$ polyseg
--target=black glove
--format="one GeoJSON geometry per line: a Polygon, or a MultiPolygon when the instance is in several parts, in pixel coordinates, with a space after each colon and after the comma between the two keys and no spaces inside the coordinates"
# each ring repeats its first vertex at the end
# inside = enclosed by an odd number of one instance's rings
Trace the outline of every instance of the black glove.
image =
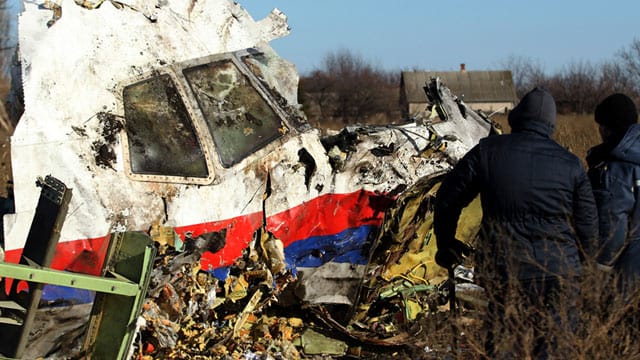
{"type": "Polygon", "coordinates": [[[447,269],[452,268],[461,263],[462,263],[464,256],[469,256],[472,251],[471,247],[460,240],[454,239],[446,248],[438,249],[435,255],[435,260],[438,265],[447,269]]]}

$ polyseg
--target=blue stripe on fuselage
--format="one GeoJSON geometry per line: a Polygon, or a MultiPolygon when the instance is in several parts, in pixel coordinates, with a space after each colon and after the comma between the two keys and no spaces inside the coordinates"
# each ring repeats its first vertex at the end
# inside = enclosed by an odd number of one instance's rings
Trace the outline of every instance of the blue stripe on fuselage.
{"type": "MultiPolygon", "coordinates": [[[[367,265],[369,248],[367,240],[372,232],[376,230],[376,226],[364,225],[359,227],[347,229],[337,234],[322,236],[316,236],[294,242],[284,249],[287,267],[294,270],[298,267],[318,267],[328,262],[349,263],[360,265],[367,265]]],[[[43,290],[42,301],[49,303],[56,302],[80,304],[93,301],[94,293],[86,290],[50,285],[46,285],[43,290]]],[[[229,267],[222,267],[213,270],[213,275],[222,280],[229,275],[229,267]]]]}
{"type": "Polygon", "coordinates": [[[333,235],[319,236],[311,237],[307,239],[297,241],[289,245],[284,251],[287,264],[290,268],[303,267],[318,267],[330,261],[341,263],[349,262],[353,264],[366,265],[368,261],[368,256],[369,246],[365,246],[369,235],[377,227],[369,225],[366,225],[355,228],[347,229],[339,233],[333,235]]]}

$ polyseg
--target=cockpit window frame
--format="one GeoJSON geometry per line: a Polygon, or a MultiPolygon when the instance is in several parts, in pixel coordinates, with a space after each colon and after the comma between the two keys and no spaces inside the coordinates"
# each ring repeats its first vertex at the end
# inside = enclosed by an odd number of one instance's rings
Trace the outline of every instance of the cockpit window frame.
{"type": "MultiPolygon", "coordinates": [[[[262,127],[268,137],[262,139],[256,138],[252,144],[230,148],[235,148],[240,151],[232,155],[225,151],[217,151],[219,161],[224,168],[229,168],[240,162],[251,155],[282,137],[290,131],[283,117],[269,101],[267,96],[260,91],[259,84],[252,79],[252,76],[248,76],[244,70],[238,63],[235,58],[225,58],[225,59],[210,61],[202,64],[190,66],[183,66],[182,72],[195,99],[201,112],[202,117],[213,138],[213,143],[216,148],[222,145],[219,141],[229,140],[229,138],[219,137],[217,130],[228,135],[232,135],[235,131],[224,130],[226,128],[219,128],[209,123],[219,119],[220,114],[216,113],[214,118],[209,118],[198,97],[195,93],[195,84],[189,81],[187,74],[202,69],[207,69],[207,66],[225,63],[230,63],[247,82],[249,86],[256,93],[248,94],[248,96],[256,94],[262,101],[262,105],[265,105],[275,117],[271,119],[277,121],[278,126],[272,126],[262,127]]],[[[246,109],[242,105],[242,112],[250,116],[250,110],[246,109]]],[[[251,107],[259,111],[261,108],[251,107]]],[[[267,121],[268,116],[263,119],[267,121]]],[[[245,137],[250,136],[245,133],[245,137]]],[[[249,128],[250,131],[255,128],[249,128]]]]}
{"type": "MultiPolygon", "coordinates": [[[[208,148],[203,141],[201,125],[197,121],[193,121],[193,110],[186,101],[187,98],[179,80],[172,71],[167,71],[167,68],[138,76],[124,83],[119,86],[118,92],[122,97],[126,87],[150,80],[156,77],[164,76],[168,75],[176,88],[184,104],[192,125],[205,161],[208,175],[205,177],[195,177],[168,175],[133,173],[131,161],[131,150],[129,146],[129,141],[126,129],[126,116],[125,118],[125,127],[121,133],[122,137],[123,158],[124,168],[126,175],[133,180],[140,181],[155,182],[180,183],[202,185],[211,184],[215,176],[213,169],[214,169],[212,158],[208,148]]],[[[123,97],[119,103],[120,111],[124,117],[124,100],[123,97]]]]}
{"type": "Polygon", "coordinates": [[[126,131],[126,116],[125,119],[125,128],[121,131],[124,169],[127,176],[131,179],[137,181],[207,185],[213,183],[218,175],[254,157],[254,155],[260,157],[273,150],[297,131],[287,120],[287,115],[260,82],[241,60],[244,56],[250,56],[258,51],[254,49],[246,49],[240,51],[203,57],[165,66],[159,69],[140,74],[120,83],[116,90],[119,95],[118,112],[124,116],[124,89],[128,86],[149,80],[154,77],[168,75],[175,86],[184,103],[204,156],[208,173],[208,177],[190,177],[133,173],[131,163],[131,151],[126,131]],[[219,157],[214,141],[195,96],[192,92],[188,82],[183,73],[184,69],[224,60],[230,60],[249,81],[251,85],[266,102],[276,115],[283,127],[281,136],[271,140],[259,149],[230,164],[223,165],[219,157]]]}

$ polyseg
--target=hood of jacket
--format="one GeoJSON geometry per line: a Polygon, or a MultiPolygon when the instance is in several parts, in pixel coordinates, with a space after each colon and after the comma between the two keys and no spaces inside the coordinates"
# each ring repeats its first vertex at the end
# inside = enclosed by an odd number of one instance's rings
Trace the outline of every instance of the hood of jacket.
{"type": "Polygon", "coordinates": [[[621,140],[617,143],[603,143],[592,148],[588,151],[587,160],[589,167],[592,167],[604,161],[617,160],[628,162],[636,164],[640,164],[640,124],[634,124],[629,127],[621,140]]]}
{"type": "Polygon", "coordinates": [[[630,126],[625,135],[617,146],[612,151],[611,155],[622,160],[633,163],[640,164],[640,125],[636,124],[630,126]]]}
{"type": "Polygon", "coordinates": [[[508,119],[509,124],[513,132],[518,132],[531,131],[550,138],[555,129],[556,117],[556,107],[555,100],[549,92],[542,88],[536,87],[524,96],[517,106],[510,112],[508,119]]]}

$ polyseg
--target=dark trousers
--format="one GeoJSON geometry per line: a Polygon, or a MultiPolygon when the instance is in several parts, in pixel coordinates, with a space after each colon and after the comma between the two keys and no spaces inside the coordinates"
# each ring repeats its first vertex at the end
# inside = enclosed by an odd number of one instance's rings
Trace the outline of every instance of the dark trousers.
{"type": "Polygon", "coordinates": [[[507,359],[520,358],[528,354],[535,359],[547,359],[554,354],[557,344],[555,334],[559,331],[576,331],[578,322],[576,306],[574,302],[577,298],[578,294],[577,281],[564,282],[555,277],[521,280],[510,283],[505,281],[485,288],[489,297],[489,304],[488,313],[484,323],[486,337],[485,344],[486,355],[491,359],[507,359]],[[563,319],[564,311],[566,315],[563,319]]]}

